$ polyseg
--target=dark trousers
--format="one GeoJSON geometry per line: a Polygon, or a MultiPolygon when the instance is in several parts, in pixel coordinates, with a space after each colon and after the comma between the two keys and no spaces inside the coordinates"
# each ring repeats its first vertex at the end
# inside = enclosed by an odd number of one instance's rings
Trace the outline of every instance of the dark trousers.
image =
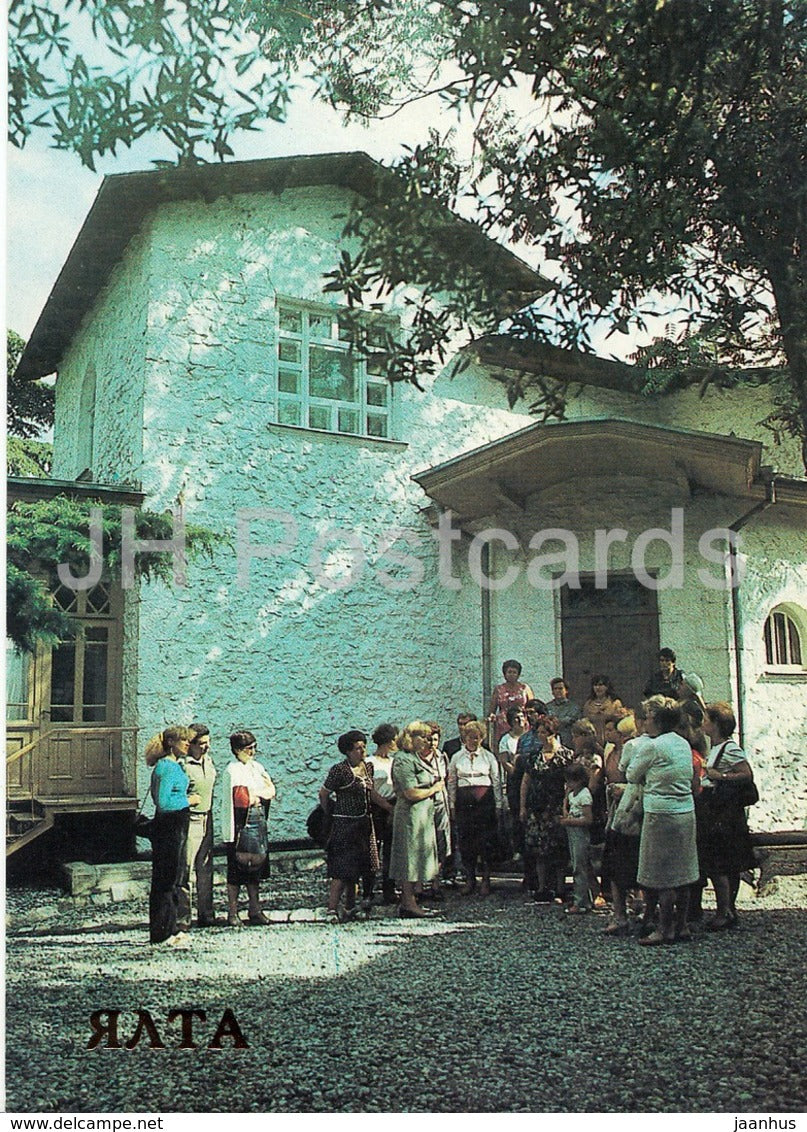
{"type": "Polygon", "coordinates": [[[213,826],[212,813],[190,816],[187,842],[186,857],[187,866],[180,885],[177,919],[181,929],[188,929],[191,924],[192,912],[191,889],[195,888],[197,918],[199,925],[211,922],[214,918],[213,897],[213,826]]]}
{"type": "Polygon", "coordinates": [[[149,905],[150,939],[151,943],[159,943],[176,934],[179,891],[186,867],[186,846],[189,821],[189,809],[155,814],[152,841],[152,875],[149,905]]]}

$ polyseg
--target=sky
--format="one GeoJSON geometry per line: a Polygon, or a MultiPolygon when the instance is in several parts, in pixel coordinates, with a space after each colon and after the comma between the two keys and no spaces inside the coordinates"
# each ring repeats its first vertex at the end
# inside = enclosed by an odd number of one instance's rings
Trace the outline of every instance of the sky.
{"type": "MultiPolygon", "coordinates": [[[[167,149],[158,153],[155,139],[141,139],[135,151],[122,150],[116,159],[99,159],[97,173],[84,168],[77,157],[51,148],[45,133],[32,139],[23,150],[7,147],[7,324],[25,338],[29,336],[105,175],[151,168],[152,158],[172,156],[167,149]]],[[[340,115],[312,96],[310,90],[302,86],[294,97],[286,123],[265,122],[258,133],[238,134],[232,142],[236,160],[341,151],[362,150],[379,160],[390,161],[401,155],[403,145],[414,145],[425,139],[430,125],[446,130],[458,126],[455,115],[449,115],[433,103],[420,103],[404,110],[390,120],[365,126],[355,122],[345,126],[340,115]]],[[[513,94],[514,105],[526,116],[536,112],[525,88],[513,94]]],[[[459,147],[470,143],[471,133],[468,122],[459,124],[457,135],[459,147]]],[[[538,266],[536,249],[518,251],[534,268],[538,266]]]]}

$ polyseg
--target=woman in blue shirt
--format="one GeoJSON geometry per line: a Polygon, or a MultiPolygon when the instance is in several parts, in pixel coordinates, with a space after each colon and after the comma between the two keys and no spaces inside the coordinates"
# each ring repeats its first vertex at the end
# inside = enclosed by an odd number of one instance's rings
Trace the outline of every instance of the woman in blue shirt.
{"type": "Polygon", "coordinates": [[[169,947],[185,949],[189,946],[187,932],[177,932],[177,913],[179,892],[186,866],[186,846],[191,805],[198,802],[198,795],[188,794],[189,780],[177,759],[187,757],[189,745],[194,736],[189,727],[171,726],[149,741],[145,751],[146,763],[153,767],[150,790],[155,807],[155,813],[152,837],[152,876],[149,905],[150,941],[155,944],[164,943],[169,947]]]}

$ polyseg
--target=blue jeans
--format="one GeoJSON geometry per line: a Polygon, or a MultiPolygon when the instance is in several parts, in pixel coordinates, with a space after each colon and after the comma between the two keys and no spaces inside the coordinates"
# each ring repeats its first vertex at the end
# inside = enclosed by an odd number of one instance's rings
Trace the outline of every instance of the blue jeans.
{"type": "Polygon", "coordinates": [[[591,896],[589,886],[590,852],[590,833],[587,827],[566,827],[574,882],[574,903],[578,908],[591,909],[591,896]]]}

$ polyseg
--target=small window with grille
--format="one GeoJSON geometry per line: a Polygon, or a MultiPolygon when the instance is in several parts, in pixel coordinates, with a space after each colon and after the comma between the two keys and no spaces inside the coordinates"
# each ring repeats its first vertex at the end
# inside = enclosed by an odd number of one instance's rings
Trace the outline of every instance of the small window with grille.
{"type": "Polygon", "coordinates": [[[801,617],[793,606],[777,606],[771,612],[766,620],[763,632],[767,667],[778,670],[787,669],[804,670],[804,647],[803,626],[806,619],[803,613],[801,617]]]}
{"type": "MultiPolygon", "coordinates": [[[[393,389],[380,369],[351,347],[345,313],[337,308],[301,304],[279,298],[277,305],[276,390],[276,423],[348,435],[387,439],[393,436],[393,389]]],[[[392,324],[387,319],[369,324],[365,331],[367,345],[382,348],[382,338],[390,333],[392,324]]]]}

